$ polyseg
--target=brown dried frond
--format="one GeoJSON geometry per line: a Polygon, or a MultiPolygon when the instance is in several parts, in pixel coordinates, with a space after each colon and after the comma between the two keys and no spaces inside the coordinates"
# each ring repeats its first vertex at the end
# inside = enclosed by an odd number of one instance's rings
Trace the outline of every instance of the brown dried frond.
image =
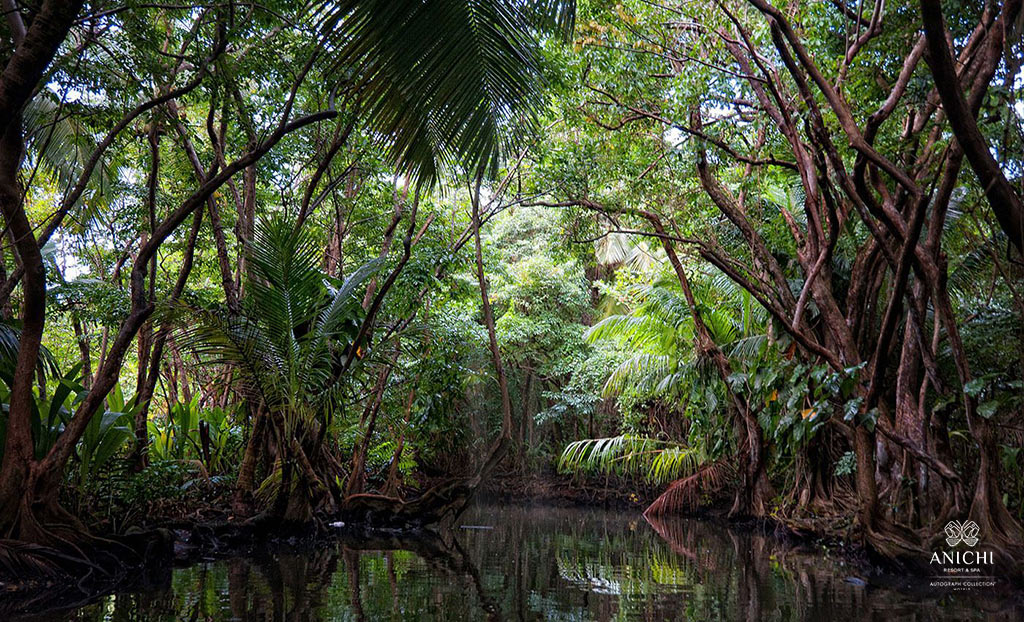
{"type": "Polygon", "coordinates": [[[723,461],[715,461],[699,467],[696,472],[689,476],[675,481],[644,512],[644,516],[663,516],[673,514],[680,514],[694,511],[700,504],[701,499],[708,495],[716,494],[732,481],[734,472],[731,464],[723,461]]]}

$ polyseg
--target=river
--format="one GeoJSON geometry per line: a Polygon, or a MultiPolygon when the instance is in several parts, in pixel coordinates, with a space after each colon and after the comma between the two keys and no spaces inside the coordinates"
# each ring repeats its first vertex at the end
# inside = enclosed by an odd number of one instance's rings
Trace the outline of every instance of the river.
{"type": "Polygon", "coordinates": [[[929,592],[921,581],[906,579],[906,590],[868,586],[841,557],[817,547],[795,547],[753,530],[738,530],[714,521],[677,519],[651,524],[636,512],[489,505],[472,508],[458,521],[454,542],[385,538],[343,537],[330,545],[280,546],[251,557],[222,559],[171,571],[146,588],[110,595],[72,611],[42,615],[36,619],[96,621],[165,621],[475,620],[764,620],[919,620],[1020,619],[1020,612],[983,595],[945,591],[929,592]]]}

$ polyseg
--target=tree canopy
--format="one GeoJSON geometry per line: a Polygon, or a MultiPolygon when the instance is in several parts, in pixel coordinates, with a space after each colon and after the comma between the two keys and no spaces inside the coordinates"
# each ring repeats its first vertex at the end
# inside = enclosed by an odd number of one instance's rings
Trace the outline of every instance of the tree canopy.
{"type": "Polygon", "coordinates": [[[1017,577],[1024,559],[1024,410],[1024,117],[1020,2],[706,0],[698,2],[469,0],[173,4],[4,0],[0,85],[0,200],[5,228],[0,244],[0,550],[26,541],[89,565],[105,539],[194,503],[208,516],[253,524],[344,520],[415,527],[455,517],[493,476],[612,477],[624,491],[652,493],[651,517],[722,503],[733,517],[773,518],[798,531],[848,537],[888,559],[918,560],[943,533],[934,526],[969,516],[1017,577]]]}

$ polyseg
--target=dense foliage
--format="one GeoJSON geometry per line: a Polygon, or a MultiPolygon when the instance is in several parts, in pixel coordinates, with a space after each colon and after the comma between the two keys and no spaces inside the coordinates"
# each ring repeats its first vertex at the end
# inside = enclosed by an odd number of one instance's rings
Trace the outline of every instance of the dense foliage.
{"type": "Polygon", "coordinates": [[[206,516],[300,521],[342,515],[383,522],[441,519],[493,473],[597,476],[664,491],[649,513],[681,512],[726,499],[733,516],[773,517],[809,531],[851,534],[892,558],[919,555],[947,520],[970,515],[1009,559],[1022,559],[1024,503],[1024,264],[1021,257],[1024,138],[1020,1],[952,2],[607,1],[216,3],[200,6],[43,0],[4,3],[0,196],[7,233],[0,244],[0,452],[0,536],[55,547],[81,545],[96,528],[115,533],[196,508],[206,516]]]}

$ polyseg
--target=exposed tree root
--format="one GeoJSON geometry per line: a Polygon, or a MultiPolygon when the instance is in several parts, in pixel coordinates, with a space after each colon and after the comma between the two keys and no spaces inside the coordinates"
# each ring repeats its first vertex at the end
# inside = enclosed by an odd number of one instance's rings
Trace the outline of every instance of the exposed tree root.
{"type": "Polygon", "coordinates": [[[455,520],[465,510],[483,481],[487,479],[508,452],[509,439],[502,435],[493,445],[488,455],[475,474],[469,477],[450,480],[433,487],[414,499],[406,501],[399,498],[380,494],[363,493],[347,496],[341,504],[339,514],[345,521],[377,527],[398,528],[416,528],[455,520]]]}
{"type": "Polygon", "coordinates": [[[45,608],[81,606],[102,592],[137,580],[153,569],[168,568],[173,552],[173,536],[168,530],[154,530],[110,538],[101,538],[79,533],[73,539],[68,535],[61,536],[65,544],[42,545],[11,540],[0,540],[0,583],[9,593],[0,603],[0,614],[37,613],[45,608]]]}

